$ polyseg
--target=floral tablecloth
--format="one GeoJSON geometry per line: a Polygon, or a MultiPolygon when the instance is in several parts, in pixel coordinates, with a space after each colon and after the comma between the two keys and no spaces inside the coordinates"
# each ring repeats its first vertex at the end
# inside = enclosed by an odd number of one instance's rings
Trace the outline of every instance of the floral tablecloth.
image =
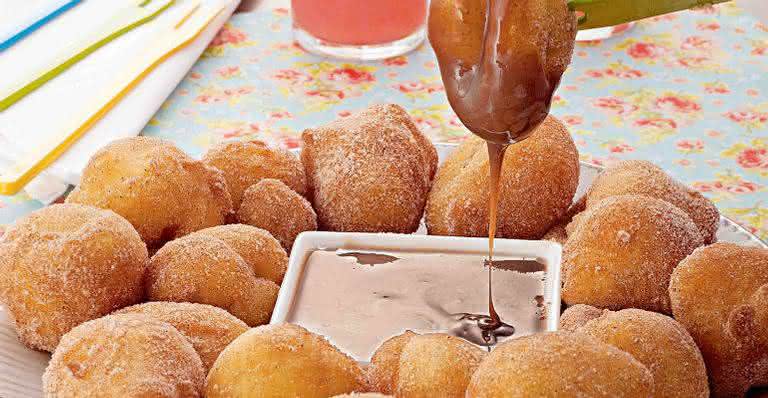
{"type": "MultiPolygon", "coordinates": [[[[605,165],[622,159],[637,158],[651,160],[713,199],[724,214],[736,220],[765,240],[768,235],[768,28],[732,4],[713,8],[679,13],[644,21],[622,35],[603,41],[577,44],[573,62],[563,81],[551,111],[569,126],[584,161],[605,165]]],[[[236,15],[219,34],[205,54],[149,124],[143,134],[170,139],[197,157],[210,145],[221,140],[258,138],[291,147],[300,146],[299,135],[304,128],[325,123],[376,102],[394,102],[405,106],[433,141],[459,142],[468,134],[447,105],[433,54],[427,45],[408,55],[379,62],[352,64],[308,55],[292,43],[290,13],[288,9],[278,8],[236,15]]],[[[0,224],[7,223],[41,205],[23,195],[0,198],[0,224]]]]}

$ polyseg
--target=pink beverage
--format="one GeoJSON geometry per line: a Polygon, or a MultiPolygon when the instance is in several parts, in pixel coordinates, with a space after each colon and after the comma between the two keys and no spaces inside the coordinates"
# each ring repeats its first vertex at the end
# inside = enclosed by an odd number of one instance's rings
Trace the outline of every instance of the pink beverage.
{"type": "Polygon", "coordinates": [[[418,46],[424,39],[427,7],[426,0],[291,0],[295,39],[308,51],[330,56],[364,60],[380,59],[400,55],[418,46]]]}

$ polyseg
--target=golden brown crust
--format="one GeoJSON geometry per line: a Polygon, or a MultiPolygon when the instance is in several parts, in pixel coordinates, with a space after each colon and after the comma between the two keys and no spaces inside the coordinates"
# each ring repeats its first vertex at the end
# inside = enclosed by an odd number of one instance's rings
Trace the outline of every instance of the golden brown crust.
{"type": "Polygon", "coordinates": [[[669,317],[658,313],[635,309],[627,309],[616,312],[606,311],[600,316],[587,322],[578,329],[578,333],[584,333],[630,354],[649,369],[653,375],[655,388],[654,397],[660,398],[709,397],[709,389],[706,370],[701,353],[690,335],[680,323],[669,317]]]}
{"type": "Polygon", "coordinates": [[[590,207],[601,200],[608,197],[628,194],[648,196],[666,201],[676,206],[688,214],[697,226],[702,236],[703,241],[706,245],[715,241],[720,218],[719,213],[714,204],[698,192],[687,187],[672,178],[657,166],[648,161],[638,160],[626,160],[618,163],[608,168],[600,174],[590,188],[587,194],[587,206],[590,207]]]}
{"type": "Polygon", "coordinates": [[[278,324],[256,327],[241,335],[222,352],[207,377],[206,398],[249,396],[264,398],[285,397],[324,398],[340,394],[355,392],[365,392],[367,388],[362,371],[358,363],[340,351],[321,336],[310,332],[299,326],[288,324],[278,324]]]}
{"type": "Polygon", "coordinates": [[[405,331],[404,333],[390,338],[383,342],[376,351],[373,356],[367,369],[367,377],[371,390],[387,394],[394,394],[396,388],[400,364],[400,356],[405,345],[418,334],[411,331],[405,331]]]}
{"type": "Polygon", "coordinates": [[[643,196],[624,195],[607,198],[577,215],[569,226],[569,237],[563,249],[563,300],[569,305],[581,303],[609,309],[637,308],[666,313],[671,311],[667,291],[670,275],[679,262],[701,244],[701,238],[696,226],[684,212],[667,202],[643,196]]]}
{"type": "Polygon", "coordinates": [[[186,338],[170,325],[139,314],[111,315],[84,323],[65,335],[53,355],[43,377],[44,396],[61,398],[88,397],[203,397],[205,372],[200,358],[186,338]]]}
{"type": "Polygon", "coordinates": [[[304,146],[301,153],[309,184],[310,198],[318,217],[320,229],[336,231],[412,233],[418,228],[426,199],[437,164],[437,154],[431,143],[417,128],[406,111],[398,105],[377,105],[319,128],[305,130],[302,135],[304,146]]]}
{"type": "Polygon", "coordinates": [[[140,302],[144,294],[143,279],[149,260],[146,246],[129,222],[111,211],[75,204],[57,204],[39,210],[18,221],[0,240],[0,301],[6,306],[22,342],[28,347],[52,352],[62,336],[80,323],[105,315],[119,308],[140,302]]]}
{"type": "Polygon", "coordinates": [[[267,230],[278,240],[285,250],[290,252],[295,239],[301,232],[317,230],[317,217],[310,203],[303,197],[278,180],[270,179],[264,179],[248,188],[243,196],[243,201],[237,213],[237,217],[239,222],[267,230]]]}
{"type": "Polygon", "coordinates": [[[207,228],[199,231],[195,234],[209,236],[221,240],[241,256],[244,261],[250,266],[256,276],[270,280],[280,285],[286,272],[288,261],[288,256],[277,240],[268,231],[244,224],[231,224],[207,228]]]}
{"type": "Polygon", "coordinates": [[[473,398],[582,396],[587,397],[651,397],[654,391],[653,378],[649,370],[629,354],[614,347],[600,342],[591,337],[579,333],[553,332],[521,337],[501,344],[486,357],[472,377],[466,395],[473,398]]]}
{"type": "MultiPolygon", "coordinates": [[[[579,176],[578,152],[568,132],[562,123],[553,117],[548,117],[529,138],[508,148],[505,155],[501,176],[497,236],[507,238],[539,239],[559,220],[566,214],[577,188],[579,176]]],[[[488,235],[489,164],[486,143],[477,137],[469,137],[444,163],[437,174],[426,208],[426,222],[430,234],[483,237],[488,235]]]]}
{"type": "Polygon", "coordinates": [[[670,281],[669,292],[675,318],[686,327],[700,348],[708,370],[713,396],[743,396],[750,386],[759,386],[768,384],[768,311],[768,249],[742,246],[731,243],[716,243],[698,249],[685,259],[675,270],[670,281]]]}
{"type": "Polygon", "coordinates": [[[209,149],[203,158],[205,163],[222,171],[226,180],[235,210],[239,209],[245,191],[252,185],[266,178],[270,178],[280,180],[301,195],[306,195],[307,190],[306,177],[303,166],[295,154],[285,149],[271,147],[261,141],[229,141],[217,145],[209,149]]]}
{"type": "Polygon", "coordinates": [[[483,350],[467,341],[457,337],[439,333],[413,336],[404,346],[400,358],[396,386],[396,396],[404,398],[424,398],[428,397],[463,398],[471,377],[486,354],[483,350]]]}
{"type": "Polygon", "coordinates": [[[201,359],[206,374],[222,350],[238,336],[248,330],[248,325],[221,308],[203,304],[166,302],[148,302],[119,310],[114,314],[141,314],[146,315],[156,320],[167,323],[176,328],[191,343],[201,359]]]}
{"type": "Polygon", "coordinates": [[[278,294],[279,286],[272,281],[256,276],[251,268],[240,255],[222,240],[203,234],[192,234],[167,243],[151,258],[146,280],[147,296],[153,301],[189,302],[213,305],[224,309],[251,326],[263,325],[269,321],[278,294]]]}
{"type": "Polygon", "coordinates": [[[99,151],[91,158],[83,171],[80,183],[66,199],[66,203],[81,203],[111,210],[124,217],[134,226],[147,244],[152,248],[158,247],[167,241],[207,227],[223,224],[232,212],[232,204],[222,173],[191,158],[170,142],[150,137],[133,137],[114,141],[99,151]]]}
{"type": "Polygon", "coordinates": [[[570,306],[564,311],[560,317],[559,324],[559,330],[570,332],[573,332],[585,325],[586,323],[603,315],[607,310],[601,309],[585,304],[575,304],[577,305],[570,306]]]}

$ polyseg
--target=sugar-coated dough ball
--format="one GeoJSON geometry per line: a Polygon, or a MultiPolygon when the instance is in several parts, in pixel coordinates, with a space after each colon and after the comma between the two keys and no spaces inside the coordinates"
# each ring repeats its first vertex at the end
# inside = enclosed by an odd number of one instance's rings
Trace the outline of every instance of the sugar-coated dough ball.
{"type": "Polygon", "coordinates": [[[337,395],[331,398],[391,398],[394,396],[388,395],[386,395],[378,393],[372,393],[368,392],[370,393],[353,393],[337,395]]]}
{"type": "Polygon", "coordinates": [[[189,302],[207,304],[223,308],[250,326],[262,325],[269,321],[278,294],[279,286],[268,279],[257,277],[251,268],[236,251],[219,239],[201,234],[194,234],[171,241],[164,246],[151,258],[146,281],[148,298],[155,301],[189,302]]]}
{"type": "Polygon", "coordinates": [[[701,350],[707,368],[713,396],[743,396],[751,386],[768,386],[768,249],[742,246],[732,243],[716,243],[698,249],[685,259],[674,271],[670,282],[669,289],[674,317],[686,327],[701,350]]]}
{"type": "Polygon", "coordinates": [[[412,337],[404,346],[400,357],[398,374],[396,384],[396,396],[403,398],[449,398],[453,397],[460,398],[464,397],[470,379],[485,355],[485,351],[463,339],[445,334],[425,334],[412,337]]]}
{"type": "Polygon", "coordinates": [[[291,249],[295,239],[301,232],[317,230],[317,217],[309,201],[278,180],[272,179],[264,179],[248,188],[244,194],[242,203],[237,213],[238,221],[244,224],[251,225],[269,231],[281,244],[287,251],[291,249]]]}
{"type": "Polygon", "coordinates": [[[666,174],[662,169],[650,162],[641,160],[628,160],[617,163],[608,168],[597,177],[587,193],[587,206],[591,206],[607,197],[630,194],[647,196],[666,201],[686,212],[691,219],[697,226],[702,236],[703,242],[707,244],[715,241],[720,218],[718,210],[713,203],[698,192],[687,187],[666,174]]]}
{"type": "MultiPolygon", "coordinates": [[[[626,309],[615,312],[607,310],[599,317],[587,322],[577,330],[628,353],[648,368],[653,375],[655,388],[654,397],[663,398],[709,397],[709,389],[705,365],[700,352],[691,336],[681,324],[668,316],[653,312],[636,309],[626,309]]],[[[565,315],[572,309],[567,309],[565,315]]]]}
{"type": "Polygon", "coordinates": [[[567,308],[560,316],[559,325],[559,330],[571,332],[575,331],[591,320],[598,318],[607,310],[597,308],[589,305],[581,304],[577,304],[567,308]]]}
{"type": "MultiPolygon", "coordinates": [[[[559,220],[565,215],[572,202],[579,180],[578,152],[572,139],[564,125],[554,117],[548,117],[526,140],[508,147],[505,154],[500,180],[496,236],[506,238],[539,239],[559,220]]],[[[489,222],[489,160],[486,142],[475,136],[468,138],[451,154],[438,171],[426,208],[426,222],[430,234],[462,236],[487,237],[489,222]]]]}
{"type": "Polygon", "coordinates": [[[138,314],[111,315],[84,323],[66,334],[55,351],[43,377],[43,385],[45,396],[50,398],[113,397],[203,397],[205,372],[202,362],[192,346],[182,334],[169,324],[138,314]]]}
{"type": "Polygon", "coordinates": [[[356,361],[340,351],[321,336],[314,334],[299,326],[288,324],[277,324],[253,328],[236,339],[221,353],[207,377],[206,398],[233,397],[275,398],[286,397],[325,398],[340,394],[366,391],[366,385],[361,368],[356,361]]]}
{"type": "Polygon", "coordinates": [[[193,346],[200,357],[206,372],[212,365],[222,350],[232,341],[241,334],[248,330],[248,325],[221,308],[203,304],[167,302],[149,302],[125,308],[116,312],[116,314],[143,314],[159,321],[165,322],[176,328],[193,346]]]}
{"type": "Polygon", "coordinates": [[[569,226],[569,237],[563,249],[563,300],[569,305],[582,303],[609,309],[638,308],[658,312],[671,313],[667,289],[672,271],[683,259],[703,242],[696,226],[683,211],[665,201],[637,195],[624,195],[607,198],[577,215],[569,226]]]}
{"type": "Polygon", "coordinates": [[[226,179],[227,187],[231,195],[235,211],[239,208],[244,192],[252,185],[266,178],[278,179],[300,194],[305,195],[307,190],[305,173],[301,162],[296,155],[285,149],[271,147],[261,141],[229,141],[217,145],[208,150],[203,159],[205,163],[222,171],[226,179]]]}
{"type": "Polygon", "coordinates": [[[324,230],[352,232],[380,232],[409,233],[417,231],[437,164],[436,150],[428,139],[419,130],[405,110],[400,105],[373,105],[364,110],[321,127],[305,130],[302,135],[304,146],[301,153],[309,184],[309,196],[317,213],[319,227],[324,230]]]}
{"type": "Polygon", "coordinates": [[[19,221],[0,238],[0,300],[7,309],[22,342],[28,347],[52,352],[62,336],[77,325],[140,301],[144,294],[143,279],[149,260],[146,246],[129,222],[111,211],[75,204],[56,204],[36,211],[19,221]]]}
{"type": "Polygon", "coordinates": [[[466,396],[476,398],[557,397],[652,397],[654,392],[653,376],[646,367],[626,352],[582,334],[562,332],[550,332],[521,337],[503,343],[491,352],[481,364],[472,377],[466,396]]]}
{"type": "Polygon", "coordinates": [[[67,203],[79,203],[109,209],[126,218],[136,229],[150,248],[159,247],[164,242],[210,226],[223,224],[232,212],[232,205],[223,175],[219,171],[191,158],[173,144],[164,140],[148,137],[133,137],[114,141],[97,152],[89,161],[82,173],[80,183],[66,199],[67,203]]]}
{"type": "Polygon", "coordinates": [[[404,333],[390,338],[383,342],[375,352],[367,369],[367,375],[368,383],[373,391],[389,394],[394,394],[398,377],[400,364],[400,357],[403,349],[406,343],[417,334],[411,331],[405,331],[404,333]]]}
{"type": "Polygon", "coordinates": [[[287,269],[288,259],[286,252],[281,246],[278,240],[265,230],[244,224],[230,224],[203,229],[194,234],[209,236],[221,240],[242,257],[245,262],[250,266],[256,276],[268,279],[280,285],[287,269]]]}

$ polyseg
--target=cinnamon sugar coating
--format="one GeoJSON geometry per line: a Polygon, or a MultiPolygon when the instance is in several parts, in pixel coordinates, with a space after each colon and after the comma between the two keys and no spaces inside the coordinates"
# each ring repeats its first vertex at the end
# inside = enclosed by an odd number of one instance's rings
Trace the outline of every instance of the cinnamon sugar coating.
{"type": "Polygon", "coordinates": [[[624,195],[606,198],[576,216],[568,227],[569,237],[563,249],[563,283],[562,298],[568,304],[589,304],[597,307],[612,309],[636,308],[671,314],[667,287],[673,270],[685,257],[702,244],[701,237],[696,226],[683,211],[665,201],[637,195],[624,195]]]}
{"type": "Polygon", "coordinates": [[[471,377],[486,354],[482,349],[469,342],[458,337],[440,333],[435,333],[414,336],[405,344],[400,356],[398,373],[396,383],[395,396],[405,398],[437,397],[454,398],[464,398],[471,377]]]}
{"type": "Polygon", "coordinates": [[[117,309],[140,302],[144,294],[143,280],[149,260],[146,246],[130,223],[112,211],[76,204],[55,204],[36,211],[21,219],[0,238],[0,302],[7,308],[22,343],[31,348],[52,352],[62,336],[77,325],[109,313],[117,309]]]}
{"type": "Polygon", "coordinates": [[[51,398],[56,397],[203,397],[205,370],[199,357],[192,346],[182,334],[171,325],[140,314],[111,315],[84,323],[66,334],[54,353],[43,376],[44,395],[51,398]]]}
{"type": "Polygon", "coordinates": [[[201,359],[206,372],[208,371],[222,350],[232,341],[241,334],[248,330],[248,325],[221,308],[203,304],[167,302],[148,302],[119,310],[114,314],[143,314],[161,322],[165,322],[176,328],[191,343],[201,359]]]}
{"type": "Polygon", "coordinates": [[[669,287],[673,313],[676,319],[686,327],[701,350],[707,369],[714,396],[743,396],[751,386],[768,386],[768,249],[742,246],[732,243],[716,243],[698,249],[680,263],[673,273],[669,287]]]}
{"type": "Polygon", "coordinates": [[[301,195],[305,195],[307,189],[304,169],[299,159],[294,153],[281,148],[271,147],[261,141],[230,141],[219,144],[210,148],[203,158],[203,162],[222,171],[227,183],[227,187],[232,199],[234,210],[239,209],[243,195],[248,188],[262,180],[268,178],[280,180],[301,195]]]}
{"type": "Polygon", "coordinates": [[[79,203],[112,210],[125,218],[133,225],[150,248],[157,248],[167,241],[207,227],[223,224],[232,213],[232,204],[222,173],[190,157],[170,142],[156,138],[139,136],[114,141],[98,151],[91,159],[83,171],[80,183],[66,199],[66,203],[79,203]]]}
{"type": "MultiPolygon", "coordinates": [[[[505,154],[500,180],[497,237],[528,239],[539,239],[558,221],[563,218],[571,204],[578,184],[579,176],[578,152],[569,133],[563,124],[551,115],[526,140],[508,147],[505,154]]],[[[483,237],[488,235],[489,213],[488,209],[489,187],[489,160],[485,141],[475,137],[470,137],[446,159],[438,172],[427,204],[426,223],[430,234],[483,237]]]]}
{"type": "MultiPolygon", "coordinates": [[[[649,369],[653,376],[655,388],[654,397],[664,398],[709,397],[709,389],[705,365],[698,347],[684,326],[670,317],[658,313],[636,309],[628,309],[617,311],[602,311],[596,308],[589,307],[600,314],[574,330],[579,333],[584,333],[630,354],[649,369]]],[[[560,320],[572,318],[569,312],[574,311],[584,313],[583,306],[575,306],[567,309],[560,320]]]]}
{"type": "Polygon", "coordinates": [[[207,377],[206,398],[243,396],[267,398],[293,397],[316,398],[324,398],[340,394],[368,391],[363,374],[358,363],[329,343],[324,337],[310,332],[300,326],[289,324],[274,324],[254,328],[235,339],[219,356],[207,377]]]}
{"type": "Polygon", "coordinates": [[[222,240],[205,234],[192,234],[167,243],[151,258],[149,270],[146,279],[146,288],[149,299],[156,301],[169,301],[207,304],[223,308],[250,326],[262,325],[269,321],[278,294],[279,286],[270,280],[257,276],[245,260],[230,246],[222,240]]]}
{"type": "Polygon", "coordinates": [[[701,234],[703,243],[708,244],[715,241],[720,218],[718,210],[712,202],[699,193],[675,180],[657,166],[650,162],[641,160],[626,160],[618,163],[608,168],[599,175],[587,193],[587,208],[607,197],[629,194],[647,196],[666,201],[676,206],[685,212],[697,226],[701,234]]]}
{"type": "Polygon", "coordinates": [[[295,239],[301,232],[317,230],[317,217],[310,203],[303,197],[278,180],[272,179],[264,179],[248,188],[243,196],[242,204],[236,215],[239,222],[269,231],[280,243],[286,251],[290,252],[295,239]]]}
{"type": "Polygon", "coordinates": [[[305,130],[302,135],[304,146],[300,155],[306,171],[309,187],[309,196],[316,212],[320,229],[334,231],[412,233],[418,228],[426,200],[437,165],[437,153],[431,142],[421,133],[405,110],[397,105],[373,105],[362,111],[320,127],[305,130]]]}
{"type": "Polygon", "coordinates": [[[645,366],[629,354],[584,334],[560,332],[547,332],[516,338],[503,343],[491,352],[481,364],[471,379],[466,396],[476,398],[521,397],[652,397],[654,390],[653,376],[645,366]]]}

